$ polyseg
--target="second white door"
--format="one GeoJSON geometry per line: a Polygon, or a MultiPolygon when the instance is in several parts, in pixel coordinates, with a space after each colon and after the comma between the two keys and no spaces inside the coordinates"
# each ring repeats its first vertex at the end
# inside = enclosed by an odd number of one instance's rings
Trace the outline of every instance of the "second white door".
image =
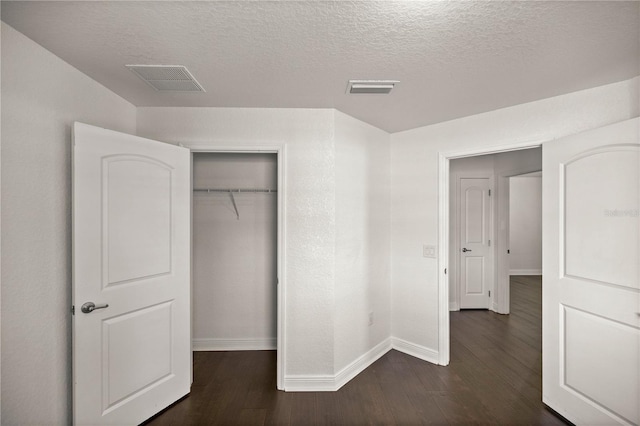
{"type": "Polygon", "coordinates": [[[490,201],[491,179],[487,178],[460,178],[459,197],[459,221],[458,225],[459,245],[459,273],[460,309],[488,309],[490,305],[490,292],[492,285],[494,272],[491,242],[491,205],[490,201]]]}

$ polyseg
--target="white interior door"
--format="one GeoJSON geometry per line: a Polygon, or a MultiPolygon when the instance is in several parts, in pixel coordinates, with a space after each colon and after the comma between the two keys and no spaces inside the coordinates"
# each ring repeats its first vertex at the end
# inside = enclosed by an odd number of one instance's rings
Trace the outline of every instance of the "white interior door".
{"type": "Polygon", "coordinates": [[[640,310],[639,259],[640,157],[639,120],[635,119],[543,144],[543,401],[575,424],[638,424],[640,405],[640,310]]]}
{"type": "Polygon", "coordinates": [[[190,155],[187,149],[75,122],[73,133],[73,306],[73,412],[75,424],[139,424],[188,393],[191,381],[190,305],[190,155]],[[96,309],[85,314],[87,303],[93,303],[96,309]]]}
{"type": "Polygon", "coordinates": [[[488,309],[490,305],[489,291],[492,287],[494,269],[491,242],[491,207],[490,198],[491,180],[487,178],[460,178],[459,203],[460,208],[459,221],[459,266],[460,309],[488,309]]]}

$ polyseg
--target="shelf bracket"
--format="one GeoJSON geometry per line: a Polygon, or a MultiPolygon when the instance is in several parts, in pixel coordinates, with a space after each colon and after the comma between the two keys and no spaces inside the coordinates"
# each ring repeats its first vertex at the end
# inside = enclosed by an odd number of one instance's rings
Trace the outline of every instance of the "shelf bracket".
{"type": "Polygon", "coordinates": [[[239,212],[236,203],[234,195],[232,191],[230,191],[229,194],[230,194],[233,206],[234,207],[237,218],[238,221],[239,219],[239,212]]]}

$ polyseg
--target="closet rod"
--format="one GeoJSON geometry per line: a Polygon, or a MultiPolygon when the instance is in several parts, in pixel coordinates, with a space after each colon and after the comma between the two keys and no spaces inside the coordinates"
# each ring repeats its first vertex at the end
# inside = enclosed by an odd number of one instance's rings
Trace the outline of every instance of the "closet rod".
{"type": "Polygon", "coordinates": [[[208,189],[194,188],[193,191],[195,192],[218,193],[277,193],[277,189],[208,189]]]}
{"type": "Polygon", "coordinates": [[[235,189],[201,188],[194,188],[193,190],[194,192],[217,193],[227,193],[230,195],[237,218],[239,221],[239,213],[235,199],[233,193],[275,193],[278,191],[275,189],[235,189]]]}

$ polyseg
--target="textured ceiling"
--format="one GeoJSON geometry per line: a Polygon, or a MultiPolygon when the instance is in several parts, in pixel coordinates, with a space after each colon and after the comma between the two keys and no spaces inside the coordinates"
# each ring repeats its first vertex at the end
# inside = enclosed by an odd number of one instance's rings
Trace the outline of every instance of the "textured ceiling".
{"type": "Polygon", "coordinates": [[[2,20],[137,106],[185,106],[335,108],[391,133],[627,79],[640,74],[640,2],[531,2],[505,2],[367,1],[363,2],[285,1],[226,2],[152,1],[130,2],[2,1],[2,20]],[[127,64],[185,64],[207,93],[157,93],[123,66],[127,64]],[[348,79],[395,79],[401,82],[390,95],[346,95],[345,91],[348,79]]]}

